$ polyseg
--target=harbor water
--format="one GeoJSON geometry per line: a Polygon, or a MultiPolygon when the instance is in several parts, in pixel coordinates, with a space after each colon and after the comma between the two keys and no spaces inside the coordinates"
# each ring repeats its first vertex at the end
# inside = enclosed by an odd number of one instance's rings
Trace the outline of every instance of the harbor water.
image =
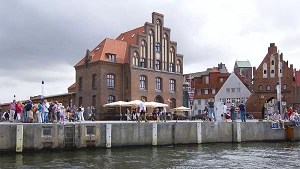
{"type": "Polygon", "coordinates": [[[153,147],[125,147],[106,149],[98,148],[94,148],[75,150],[51,151],[46,150],[35,152],[14,153],[8,152],[0,152],[0,168],[6,169],[11,168],[78,168],[76,169],[85,168],[149,168],[273,168],[286,168],[290,169],[295,168],[300,168],[300,143],[296,142],[292,143],[287,142],[273,143],[263,143],[242,143],[238,144],[224,143],[189,145],[161,146],[153,147]]]}

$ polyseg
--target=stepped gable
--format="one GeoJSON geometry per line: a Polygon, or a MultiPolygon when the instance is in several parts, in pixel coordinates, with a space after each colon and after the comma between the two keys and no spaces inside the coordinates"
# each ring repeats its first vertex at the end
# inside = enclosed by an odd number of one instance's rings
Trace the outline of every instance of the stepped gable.
{"type": "Polygon", "coordinates": [[[268,52],[262,61],[257,69],[253,66],[253,91],[246,103],[247,111],[255,116],[255,118],[264,118],[263,115],[265,108],[265,103],[269,102],[273,99],[277,99],[277,93],[276,86],[279,80],[279,76],[281,76],[281,95],[282,102],[286,102],[286,106],[291,106],[293,103],[293,65],[288,65],[288,61],[283,61],[283,54],[281,53],[279,59],[278,56],[277,46],[275,46],[275,43],[270,43],[270,46],[268,48],[268,52]],[[279,61],[281,62],[281,72],[280,74],[279,61]]]}

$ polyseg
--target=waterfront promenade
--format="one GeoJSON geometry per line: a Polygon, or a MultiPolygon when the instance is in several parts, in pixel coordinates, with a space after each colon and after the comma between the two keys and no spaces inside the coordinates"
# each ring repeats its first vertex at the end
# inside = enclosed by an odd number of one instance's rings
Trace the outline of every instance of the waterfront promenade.
{"type": "MultiPolygon", "coordinates": [[[[287,129],[272,129],[269,122],[254,120],[250,120],[246,123],[242,123],[238,120],[237,122],[213,122],[191,121],[180,120],[176,121],[161,122],[151,121],[147,122],[117,121],[97,121],[54,123],[14,123],[0,122],[0,151],[17,151],[21,152],[24,150],[40,150],[46,148],[54,149],[75,148],[83,148],[91,146],[98,147],[107,148],[125,146],[152,146],[163,145],[186,144],[217,143],[232,143],[260,141],[284,141],[291,139],[296,141],[300,140],[300,129],[297,127],[292,128],[287,126],[287,129]],[[287,134],[288,130],[292,135],[287,134]]],[[[290,122],[286,122],[286,125],[290,125],[290,122]]]]}

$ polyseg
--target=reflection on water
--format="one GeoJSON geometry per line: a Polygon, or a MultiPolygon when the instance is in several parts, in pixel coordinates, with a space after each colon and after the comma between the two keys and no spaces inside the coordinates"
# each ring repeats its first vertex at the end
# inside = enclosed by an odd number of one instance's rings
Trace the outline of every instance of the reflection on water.
{"type": "Polygon", "coordinates": [[[0,168],[75,168],[159,168],[243,168],[300,168],[300,143],[251,143],[229,144],[209,144],[193,145],[142,147],[115,148],[109,149],[95,149],[53,152],[45,151],[41,152],[17,154],[13,153],[1,152],[0,159],[0,168]]]}

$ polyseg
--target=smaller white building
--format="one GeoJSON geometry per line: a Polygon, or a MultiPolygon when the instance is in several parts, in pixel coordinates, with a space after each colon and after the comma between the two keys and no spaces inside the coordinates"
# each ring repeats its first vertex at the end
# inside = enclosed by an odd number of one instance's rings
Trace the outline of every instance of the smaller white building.
{"type": "Polygon", "coordinates": [[[217,119],[217,121],[221,121],[221,115],[223,112],[224,103],[227,105],[228,109],[229,109],[233,102],[235,105],[239,105],[241,103],[245,103],[251,94],[251,93],[249,90],[237,76],[233,73],[231,73],[231,74],[225,82],[221,88],[215,96],[215,108],[217,119]]]}

